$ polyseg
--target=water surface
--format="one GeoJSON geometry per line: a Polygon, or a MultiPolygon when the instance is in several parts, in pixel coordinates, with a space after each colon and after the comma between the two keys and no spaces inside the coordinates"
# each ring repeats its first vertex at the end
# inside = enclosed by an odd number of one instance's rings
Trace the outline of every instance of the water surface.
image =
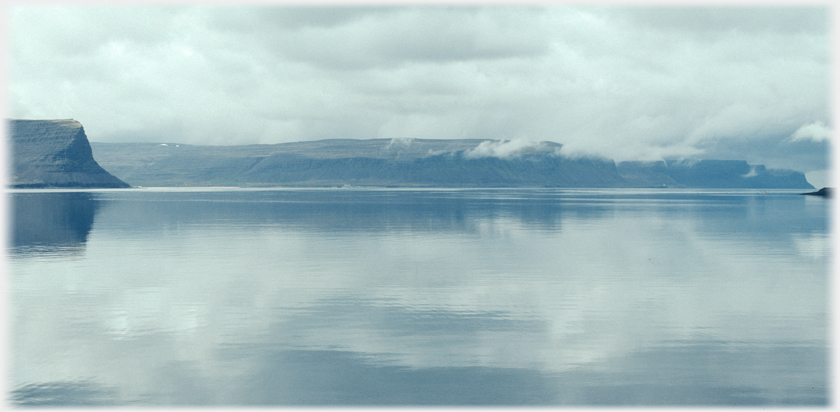
{"type": "Polygon", "coordinates": [[[17,191],[11,194],[12,224],[9,246],[9,400],[17,406],[162,405],[274,406],[297,405],[827,405],[829,401],[829,200],[780,191],[612,190],[185,189],[135,189],[87,191],[17,191]]]}

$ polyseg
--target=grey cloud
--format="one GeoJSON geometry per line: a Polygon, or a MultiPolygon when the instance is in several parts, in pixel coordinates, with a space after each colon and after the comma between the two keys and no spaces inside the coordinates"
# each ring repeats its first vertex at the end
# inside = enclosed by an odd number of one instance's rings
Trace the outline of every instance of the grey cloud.
{"type": "Polygon", "coordinates": [[[308,7],[310,8],[274,9],[258,18],[251,20],[246,17],[257,12],[247,12],[236,19],[243,25],[236,31],[256,42],[264,42],[266,48],[273,51],[280,57],[311,63],[329,69],[364,69],[381,66],[393,67],[409,62],[442,62],[536,56],[548,51],[548,42],[539,26],[534,26],[534,17],[539,15],[528,9],[512,11],[502,8],[367,8],[357,9],[308,7]]]}
{"type": "Polygon", "coordinates": [[[9,25],[14,28],[14,38],[10,43],[15,53],[26,53],[29,57],[75,56],[86,57],[95,53],[110,42],[127,41],[149,45],[159,44],[179,35],[181,30],[190,30],[179,24],[179,19],[188,9],[173,7],[82,6],[61,6],[38,5],[36,6],[17,6],[10,9],[9,25]],[[26,50],[30,48],[36,48],[39,50],[26,50]]]}
{"type": "Polygon", "coordinates": [[[208,13],[208,25],[217,29],[247,33],[259,33],[268,30],[282,30],[289,29],[296,30],[313,27],[322,28],[332,28],[370,17],[396,13],[405,8],[399,7],[375,6],[341,7],[331,7],[320,5],[296,6],[285,7],[267,6],[245,7],[226,7],[214,10],[222,10],[222,13],[208,13]]]}
{"type": "Polygon", "coordinates": [[[829,31],[830,19],[829,8],[825,6],[786,7],[782,6],[747,6],[707,7],[634,7],[617,9],[617,14],[625,15],[634,22],[658,29],[681,32],[695,32],[716,35],[728,34],[732,31],[755,33],[765,33],[769,32],[790,33],[805,32],[815,34],[825,34],[829,31]]]}
{"type": "MultiPolygon", "coordinates": [[[[94,141],[157,140],[197,144],[273,143],[328,138],[476,138],[490,140],[555,141],[568,153],[593,154],[619,160],[701,156],[724,153],[743,158],[774,150],[757,150],[773,136],[792,136],[800,127],[817,122],[830,125],[830,47],[826,7],[788,8],[532,7],[110,7],[15,6],[11,14],[9,74],[10,116],[26,118],[77,118],[94,141]]],[[[804,150],[822,150],[825,146],[801,145],[804,150]]],[[[797,168],[806,169],[814,166],[799,162],[797,168]]]]}

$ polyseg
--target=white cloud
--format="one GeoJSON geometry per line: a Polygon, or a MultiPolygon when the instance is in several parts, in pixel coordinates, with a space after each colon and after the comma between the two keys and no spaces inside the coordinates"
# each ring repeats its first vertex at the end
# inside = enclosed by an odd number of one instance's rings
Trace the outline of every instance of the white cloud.
{"type": "Polygon", "coordinates": [[[818,142],[822,142],[830,140],[831,135],[831,131],[822,121],[818,121],[804,125],[795,131],[788,139],[793,142],[807,140],[818,142]]]}
{"type": "Polygon", "coordinates": [[[544,143],[540,142],[535,142],[523,139],[514,139],[507,141],[503,140],[495,141],[484,141],[474,148],[465,151],[464,156],[467,158],[483,158],[488,157],[507,158],[520,155],[530,150],[543,150],[547,149],[544,143]]]}
{"type": "Polygon", "coordinates": [[[434,7],[125,7],[15,6],[10,12],[9,107],[12,118],[74,118],[82,122],[93,141],[167,141],[200,144],[274,143],[331,138],[419,138],[553,141],[564,144],[564,151],[599,155],[619,160],[698,155],[718,143],[789,135],[803,124],[830,117],[830,44],[827,24],[828,8],[716,8],[434,7]]]}

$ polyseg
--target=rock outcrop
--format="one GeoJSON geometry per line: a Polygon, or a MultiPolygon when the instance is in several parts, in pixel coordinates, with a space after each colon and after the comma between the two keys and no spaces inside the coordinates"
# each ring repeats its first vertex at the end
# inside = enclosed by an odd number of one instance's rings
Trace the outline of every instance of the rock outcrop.
{"type": "Polygon", "coordinates": [[[14,119],[9,121],[9,126],[12,160],[12,168],[9,185],[15,188],[126,188],[131,186],[106,171],[93,158],[91,147],[83,128],[79,122],[71,119],[63,120],[20,120],[14,119]]]}

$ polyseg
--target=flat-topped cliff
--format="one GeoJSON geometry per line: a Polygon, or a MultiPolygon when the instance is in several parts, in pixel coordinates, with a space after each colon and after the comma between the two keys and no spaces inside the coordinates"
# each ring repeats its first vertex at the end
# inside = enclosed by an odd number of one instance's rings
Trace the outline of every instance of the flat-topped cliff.
{"type": "Polygon", "coordinates": [[[227,146],[203,146],[169,143],[92,143],[93,149],[102,165],[124,180],[139,186],[362,186],[437,187],[661,187],[694,188],[813,188],[802,173],[790,170],[770,169],[741,160],[707,160],[616,163],[608,159],[563,156],[559,143],[514,141],[414,139],[372,139],[368,140],[333,139],[327,140],[261,145],[227,146]]]}
{"type": "Polygon", "coordinates": [[[737,160],[693,160],[617,163],[608,159],[563,156],[560,152],[562,145],[550,142],[461,140],[387,139],[356,140],[338,139],[268,145],[225,146],[200,146],[173,144],[131,143],[90,143],[81,124],[74,120],[9,120],[13,160],[11,186],[18,188],[119,188],[130,187],[122,179],[135,185],[150,186],[342,186],[469,187],[673,187],[706,188],[813,188],[801,172],[771,169],[737,160]],[[97,157],[114,175],[102,168],[93,155],[95,150],[97,157]]]}
{"type": "Polygon", "coordinates": [[[78,121],[70,119],[60,120],[23,120],[13,119],[8,121],[12,156],[12,168],[9,185],[16,188],[125,188],[130,186],[105,170],[94,160],[90,144],[82,126],[78,121]]]}
{"type": "Polygon", "coordinates": [[[334,139],[327,140],[266,145],[222,146],[199,146],[180,144],[124,143],[93,143],[94,151],[104,166],[126,181],[139,186],[357,186],[442,187],[620,187],[625,184],[617,172],[613,161],[601,159],[572,159],[556,154],[561,145],[548,142],[521,144],[517,142],[498,142],[474,140],[375,139],[367,140],[334,139]]]}
{"type": "Polygon", "coordinates": [[[632,161],[622,162],[617,165],[619,173],[626,179],[642,186],[659,187],[712,188],[756,188],[773,189],[796,188],[813,188],[803,173],[797,171],[785,169],[769,169],[762,165],[751,165],[743,160],[710,160],[677,160],[646,162],[632,161]]]}

